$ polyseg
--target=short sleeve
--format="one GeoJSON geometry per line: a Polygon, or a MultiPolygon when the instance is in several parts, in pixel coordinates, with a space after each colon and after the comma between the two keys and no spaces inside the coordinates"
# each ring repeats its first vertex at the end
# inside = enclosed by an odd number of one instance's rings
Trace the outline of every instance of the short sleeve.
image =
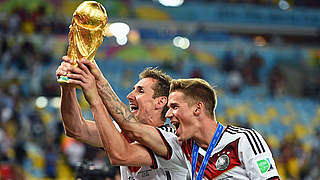
{"type": "Polygon", "coordinates": [[[280,179],[279,176],[274,159],[273,160],[272,154],[267,144],[260,134],[256,131],[251,129],[245,134],[240,138],[239,147],[239,151],[240,159],[243,163],[245,167],[247,175],[252,179],[261,179],[265,180],[268,179],[273,180],[280,179]]]}
{"type": "Polygon", "coordinates": [[[161,157],[156,155],[154,156],[158,165],[158,167],[172,168],[173,169],[179,170],[182,168],[187,168],[187,164],[185,160],[184,155],[179,142],[176,135],[174,134],[174,130],[169,127],[165,127],[167,128],[156,128],[168,150],[168,153],[166,157],[161,157]]]}

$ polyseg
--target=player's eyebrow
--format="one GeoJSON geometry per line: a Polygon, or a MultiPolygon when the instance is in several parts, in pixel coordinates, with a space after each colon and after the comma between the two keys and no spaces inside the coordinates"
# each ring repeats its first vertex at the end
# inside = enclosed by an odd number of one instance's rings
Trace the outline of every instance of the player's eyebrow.
{"type": "Polygon", "coordinates": [[[138,90],[139,91],[140,90],[144,90],[144,87],[139,85],[140,86],[136,86],[132,87],[132,90],[138,90]]]}
{"type": "Polygon", "coordinates": [[[178,104],[174,102],[175,103],[172,103],[168,104],[169,109],[171,107],[178,106],[178,104]]]}

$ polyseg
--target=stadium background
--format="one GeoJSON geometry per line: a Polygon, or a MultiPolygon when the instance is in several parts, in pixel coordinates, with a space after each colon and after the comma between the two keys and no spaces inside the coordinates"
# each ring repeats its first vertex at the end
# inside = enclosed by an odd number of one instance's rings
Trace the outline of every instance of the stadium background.
{"type": "MultiPolygon", "coordinates": [[[[101,2],[107,10],[110,23],[123,22],[129,25],[130,31],[127,35],[127,42],[118,40],[113,36],[106,37],[95,58],[121,99],[126,102],[125,96],[137,80],[138,73],[148,66],[157,66],[164,70],[175,78],[202,77],[216,87],[218,94],[217,117],[219,121],[257,129],[264,137],[271,148],[282,179],[320,179],[320,156],[318,152],[320,145],[320,48],[319,44],[320,10],[320,2],[315,0],[187,0],[179,7],[167,7],[154,0],[106,0],[101,2]]],[[[55,71],[66,51],[68,27],[71,22],[71,14],[82,1],[62,0],[0,0],[0,7],[0,131],[0,176],[2,180],[17,179],[37,180],[42,179],[74,179],[81,161],[91,162],[96,169],[104,167],[107,161],[104,152],[64,136],[59,107],[59,87],[56,82],[55,71]]],[[[85,117],[91,118],[89,108],[79,91],[79,99],[85,117]]]]}

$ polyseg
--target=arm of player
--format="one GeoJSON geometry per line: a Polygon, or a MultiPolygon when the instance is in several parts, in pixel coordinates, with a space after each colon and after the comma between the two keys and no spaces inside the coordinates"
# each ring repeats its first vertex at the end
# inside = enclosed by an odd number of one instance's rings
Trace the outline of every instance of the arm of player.
{"type": "Polygon", "coordinates": [[[84,70],[88,67],[95,78],[97,83],[96,83],[98,90],[100,96],[109,113],[110,113],[113,118],[130,139],[135,140],[148,147],[155,153],[160,156],[166,157],[168,153],[168,148],[167,148],[158,132],[154,127],[140,123],[139,123],[135,117],[130,111],[128,107],[122,102],[113,90],[111,86],[107,80],[103,76],[97,65],[87,60],[84,60],[78,63],[80,69],[84,70]]]}
{"type": "Polygon", "coordinates": [[[115,165],[135,166],[148,165],[153,165],[154,161],[151,154],[149,152],[145,147],[139,144],[133,144],[128,142],[123,135],[121,135],[114,125],[109,114],[102,101],[98,93],[94,76],[90,72],[83,64],[79,63],[79,68],[76,73],[68,75],[68,77],[71,77],[70,83],[78,85],[82,88],[86,99],[90,105],[96,125],[98,129],[103,146],[107,153],[112,164],[115,165]]]}
{"type": "Polygon", "coordinates": [[[245,168],[246,168],[247,174],[251,179],[260,179],[279,180],[280,178],[277,170],[276,165],[271,152],[267,144],[261,135],[256,131],[252,129],[247,129],[243,130],[244,129],[237,130],[247,135],[247,137],[241,138],[239,142],[239,153],[242,157],[245,168]]]}
{"type": "Polygon", "coordinates": [[[152,158],[152,154],[143,146],[139,144],[133,143],[128,142],[123,135],[121,135],[114,125],[100,97],[98,97],[101,101],[93,101],[96,103],[90,103],[94,119],[99,130],[100,136],[107,154],[108,154],[110,161],[113,165],[137,166],[146,165],[150,166],[154,165],[155,160],[152,158]]]}
{"type": "MultiPolygon", "coordinates": [[[[94,146],[101,147],[102,143],[99,137],[98,130],[95,125],[94,121],[85,120],[82,115],[80,107],[77,100],[76,92],[76,88],[68,86],[61,85],[61,107],[62,121],[64,126],[65,132],[67,136],[71,137],[83,142],[90,144],[94,146]]],[[[65,67],[69,65],[63,62],[58,68],[56,72],[57,77],[68,74],[65,67]]]]}

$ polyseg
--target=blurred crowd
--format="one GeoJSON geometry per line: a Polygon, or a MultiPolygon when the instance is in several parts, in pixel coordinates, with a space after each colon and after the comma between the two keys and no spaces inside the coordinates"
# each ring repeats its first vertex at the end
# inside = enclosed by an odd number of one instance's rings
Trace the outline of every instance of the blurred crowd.
{"type": "MultiPolygon", "coordinates": [[[[55,71],[60,62],[60,57],[66,53],[66,44],[56,44],[55,39],[63,39],[67,42],[67,34],[70,18],[65,17],[57,12],[48,12],[47,6],[42,5],[31,11],[21,7],[16,7],[5,13],[0,13],[0,132],[0,174],[1,180],[18,179],[58,179],[62,177],[71,179],[82,175],[90,164],[96,168],[98,173],[102,173],[110,179],[118,179],[118,168],[109,165],[106,155],[103,151],[81,143],[65,136],[58,106],[54,102],[55,97],[59,97],[59,86],[56,81],[55,71]],[[53,105],[42,108],[36,105],[38,97],[46,97],[53,105]]],[[[301,81],[309,84],[302,84],[299,93],[290,93],[290,87],[288,81],[290,74],[284,70],[287,66],[280,64],[273,67],[269,72],[267,77],[260,77],[266,60],[255,51],[247,58],[243,57],[241,52],[235,54],[226,49],[220,63],[220,71],[227,74],[228,87],[227,91],[234,94],[239,94],[244,87],[252,87],[267,83],[268,98],[274,98],[293,95],[299,98],[309,98],[319,101],[320,79],[319,73],[312,74],[313,77],[307,76],[301,81]]],[[[293,134],[289,135],[277,145],[271,144],[280,173],[284,179],[320,179],[320,155],[316,152],[320,147],[320,131],[316,133],[315,140],[311,147],[304,144],[293,134]]],[[[200,68],[194,68],[189,77],[206,77],[200,68]]],[[[308,6],[319,5],[316,1],[304,1],[305,3],[294,1],[296,5],[308,6]]],[[[249,0],[243,1],[229,0],[233,3],[262,3],[270,1],[255,1],[249,0]]],[[[83,98],[79,97],[81,106],[86,108],[83,98]]],[[[174,68],[169,70],[179,71],[179,66],[174,68]]],[[[302,73],[307,70],[299,69],[302,73]]]]}
{"type": "MultiPolygon", "coordinates": [[[[202,1],[209,2],[219,2],[235,4],[244,4],[242,3],[249,4],[264,5],[273,6],[278,4],[280,0],[226,0],[228,1],[222,0],[204,0],[202,1]]],[[[286,1],[294,6],[299,7],[310,7],[308,8],[320,7],[320,2],[312,0],[305,0],[301,1],[297,0],[286,0],[286,1]]]]}
{"type": "MultiPolygon", "coordinates": [[[[55,107],[51,107],[46,109],[42,109],[36,106],[36,97],[59,97],[59,87],[56,81],[55,71],[59,63],[59,58],[53,54],[55,48],[52,39],[61,37],[66,39],[66,33],[68,29],[67,19],[57,12],[48,14],[46,7],[41,5],[33,11],[29,11],[22,6],[11,9],[9,13],[1,13],[0,18],[0,70],[1,74],[0,79],[1,83],[0,88],[0,143],[0,176],[2,180],[16,179],[45,178],[74,177],[81,164],[82,160],[94,163],[97,169],[102,169],[107,167],[107,160],[102,150],[98,151],[88,150],[88,146],[65,137],[59,110],[55,107]],[[71,172],[70,176],[65,172],[71,172]]],[[[65,52],[66,46],[64,43],[61,48],[61,57],[65,52]]]]}

